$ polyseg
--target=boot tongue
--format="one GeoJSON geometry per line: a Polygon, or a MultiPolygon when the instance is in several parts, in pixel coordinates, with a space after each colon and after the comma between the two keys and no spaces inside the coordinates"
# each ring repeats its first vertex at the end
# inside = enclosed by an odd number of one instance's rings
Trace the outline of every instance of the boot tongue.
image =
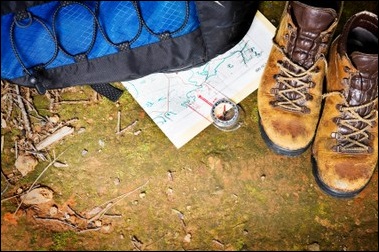
{"type": "Polygon", "coordinates": [[[297,23],[302,30],[307,31],[314,33],[319,33],[327,29],[335,19],[337,16],[336,10],[329,8],[318,8],[314,7],[310,8],[310,7],[305,5],[298,2],[293,2],[293,13],[295,17],[297,23]]]}
{"type": "Polygon", "coordinates": [[[361,72],[371,75],[378,71],[378,55],[372,54],[367,54],[356,51],[354,51],[350,56],[352,62],[357,69],[361,72]]]}
{"type": "Polygon", "coordinates": [[[319,8],[310,6],[297,2],[292,2],[292,19],[298,28],[296,38],[296,40],[288,44],[288,48],[287,48],[289,56],[293,61],[307,69],[309,69],[314,63],[318,52],[318,48],[320,45],[320,34],[324,31],[335,21],[337,14],[335,10],[330,8],[319,8]]]}
{"type": "MultiPolygon", "coordinates": [[[[368,102],[373,100],[377,97],[378,93],[377,79],[378,73],[378,54],[367,54],[356,51],[350,54],[350,58],[353,64],[359,72],[359,75],[352,77],[350,89],[349,88],[348,100],[349,104],[354,106],[361,105],[368,102]]],[[[370,109],[366,108],[367,109],[359,109],[359,114],[364,115],[369,112],[370,109]]]]}

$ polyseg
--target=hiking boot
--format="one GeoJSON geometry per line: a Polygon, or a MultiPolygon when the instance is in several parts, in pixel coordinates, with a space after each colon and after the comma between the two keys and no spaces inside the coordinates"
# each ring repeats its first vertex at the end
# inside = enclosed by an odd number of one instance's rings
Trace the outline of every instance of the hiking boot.
{"type": "Polygon", "coordinates": [[[346,22],[341,33],[334,41],[330,49],[328,70],[326,74],[327,83],[323,111],[312,148],[313,164],[313,172],[316,180],[321,188],[331,196],[348,198],[353,197],[363,190],[370,180],[377,166],[378,156],[378,23],[378,15],[364,11],[354,15],[346,22]]]}
{"type": "MultiPolygon", "coordinates": [[[[322,89],[326,65],[325,53],[327,53],[343,7],[343,2],[333,1],[319,1],[317,5],[309,5],[304,2],[292,1],[287,1],[278,27],[273,41],[273,45],[258,90],[258,97],[259,123],[262,137],[270,148],[280,154],[295,156],[304,152],[312,142],[319,118],[322,99],[322,89]]],[[[316,0],[311,3],[316,4],[316,0]]]]}

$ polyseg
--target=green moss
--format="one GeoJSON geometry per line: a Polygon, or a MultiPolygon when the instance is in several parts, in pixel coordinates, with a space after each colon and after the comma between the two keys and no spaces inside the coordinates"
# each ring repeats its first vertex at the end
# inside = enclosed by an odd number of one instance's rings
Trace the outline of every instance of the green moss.
{"type": "Polygon", "coordinates": [[[53,243],[53,245],[51,245],[50,249],[54,251],[59,251],[66,250],[78,241],[78,238],[76,233],[72,231],[64,231],[66,232],[53,233],[52,237],[53,243]]]}

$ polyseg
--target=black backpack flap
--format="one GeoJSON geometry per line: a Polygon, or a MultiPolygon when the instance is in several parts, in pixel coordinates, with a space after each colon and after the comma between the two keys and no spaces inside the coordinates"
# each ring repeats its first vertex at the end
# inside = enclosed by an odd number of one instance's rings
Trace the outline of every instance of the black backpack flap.
{"type": "MultiPolygon", "coordinates": [[[[55,89],[86,84],[90,85],[105,82],[116,82],[137,79],[152,73],[173,71],[173,69],[186,69],[205,62],[205,53],[204,46],[200,30],[199,29],[192,33],[176,39],[168,40],[131,50],[89,60],[82,61],[77,63],[43,70],[39,73],[44,84],[49,89],[55,89]]],[[[24,86],[35,87],[28,81],[29,76],[25,75],[19,78],[12,79],[11,82],[24,86]]]]}
{"type": "Polygon", "coordinates": [[[201,25],[202,34],[205,46],[206,46],[207,60],[209,60],[227,51],[237,44],[245,36],[251,25],[258,8],[258,1],[196,1],[196,5],[198,10],[198,14],[201,25]]]}
{"type": "Polygon", "coordinates": [[[4,15],[12,13],[16,13],[19,11],[25,10],[26,9],[30,7],[46,3],[51,1],[1,1],[1,15],[4,15]]]}

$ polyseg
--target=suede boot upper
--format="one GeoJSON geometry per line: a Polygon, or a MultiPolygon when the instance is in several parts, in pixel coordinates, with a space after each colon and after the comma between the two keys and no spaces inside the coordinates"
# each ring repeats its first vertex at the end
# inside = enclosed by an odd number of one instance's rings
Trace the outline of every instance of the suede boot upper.
{"type": "Polygon", "coordinates": [[[328,51],[332,36],[336,28],[342,8],[343,3],[328,1],[331,7],[323,6],[312,6],[296,1],[289,1],[287,3],[274,39],[274,43],[258,89],[258,107],[262,134],[270,147],[277,151],[292,155],[292,153],[299,154],[307,149],[313,139],[319,117],[322,98],[322,89],[326,66],[325,56],[328,51]]]}
{"type": "Polygon", "coordinates": [[[328,72],[327,73],[327,87],[324,107],[312,148],[312,152],[315,163],[314,172],[323,189],[330,194],[338,197],[352,197],[361,191],[368,183],[376,167],[378,158],[378,23],[378,19],[375,14],[365,11],[353,15],[345,25],[341,35],[336,38],[331,47],[328,72]]]}

